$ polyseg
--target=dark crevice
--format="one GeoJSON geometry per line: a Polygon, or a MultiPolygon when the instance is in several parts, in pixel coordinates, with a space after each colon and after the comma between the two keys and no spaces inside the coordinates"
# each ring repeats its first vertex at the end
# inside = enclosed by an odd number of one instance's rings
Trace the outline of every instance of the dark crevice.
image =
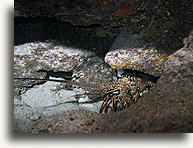
{"type": "Polygon", "coordinates": [[[72,70],[71,72],[57,71],[58,72],[44,70],[40,70],[37,72],[45,72],[46,74],[46,78],[44,79],[49,79],[50,75],[51,77],[62,78],[66,80],[71,80],[72,78],[72,74],[73,74],[72,70]]]}
{"type": "Polygon", "coordinates": [[[54,40],[59,41],[62,45],[80,49],[90,50],[96,53],[99,57],[104,57],[107,52],[108,52],[114,41],[116,37],[117,36],[111,36],[107,34],[105,37],[96,36],[98,35],[96,33],[101,31],[101,29],[105,29],[100,25],[102,24],[95,24],[88,27],[87,26],[83,26],[73,25],[71,23],[58,20],[54,18],[42,17],[27,17],[29,18],[21,17],[15,17],[14,20],[14,45],[18,45],[26,43],[33,42],[41,41],[43,42],[47,40],[54,40]]]}
{"type": "MultiPolygon", "coordinates": [[[[41,72],[46,73],[46,75],[44,79],[40,80],[38,80],[38,81],[34,79],[33,82],[31,80],[30,85],[28,83],[27,85],[23,84],[23,87],[25,87],[29,89],[30,88],[32,88],[37,85],[42,85],[48,81],[45,81],[50,79],[50,75],[52,77],[58,78],[62,78],[66,80],[71,80],[72,78],[72,74],[74,73],[70,72],[65,72],[61,71],[63,72],[58,71],[58,72],[44,70],[40,70],[36,72],[38,72],[43,73],[41,72]]],[[[28,81],[27,78],[28,80],[27,76],[26,78],[27,79],[22,81],[28,81]]],[[[21,92],[18,94],[21,95],[21,92]]]]}
{"type": "Polygon", "coordinates": [[[133,70],[129,69],[124,69],[124,71],[123,75],[135,76],[136,77],[146,80],[151,82],[156,83],[157,81],[160,77],[151,75],[143,72],[133,70]]]}

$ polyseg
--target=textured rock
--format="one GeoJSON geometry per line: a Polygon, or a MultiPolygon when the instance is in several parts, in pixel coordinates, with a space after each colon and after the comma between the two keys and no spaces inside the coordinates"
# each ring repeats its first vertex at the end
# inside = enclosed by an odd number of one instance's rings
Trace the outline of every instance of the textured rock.
{"type": "Polygon", "coordinates": [[[54,45],[54,43],[50,42],[37,42],[35,43],[28,43],[14,47],[14,56],[15,54],[14,61],[15,69],[17,73],[21,75],[22,77],[22,74],[26,76],[27,73],[29,73],[29,70],[36,71],[42,70],[53,71],[62,71],[67,72],[71,71],[80,65],[84,62],[83,58],[87,58],[87,56],[92,56],[95,54],[90,52],[84,53],[86,52],[79,50],[81,49],[73,49],[68,47],[64,47],[59,45],[54,45]],[[23,69],[22,73],[17,72],[18,68],[19,70],[23,69]],[[23,70],[28,70],[27,72],[23,70]],[[33,68],[29,68],[32,67],[33,65],[33,68]]]}
{"type": "Polygon", "coordinates": [[[37,133],[89,133],[90,131],[90,129],[89,128],[93,126],[96,122],[97,118],[99,120],[98,116],[101,116],[96,113],[90,112],[84,110],[78,109],[79,110],[75,110],[68,112],[64,112],[66,113],[56,115],[52,117],[44,119],[39,121],[34,124],[35,126],[28,130],[28,132],[37,133]]]}
{"type": "Polygon", "coordinates": [[[50,117],[41,119],[34,124],[28,131],[29,132],[37,133],[41,132],[48,133],[116,133],[141,132],[145,133],[149,132],[160,133],[175,132],[173,133],[186,132],[192,132],[192,73],[191,69],[192,61],[192,56],[191,52],[192,48],[191,41],[182,48],[176,52],[171,56],[170,60],[165,63],[165,70],[163,74],[156,84],[135,104],[131,106],[128,110],[124,110],[113,113],[103,114],[95,114],[91,112],[79,110],[75,110],[70,112],[67,112],[50,117]]]}
{"type": "Polygon", "coordinates": [[[58,19],[69,22],[75,25],[82,25],[87,26],[95,24],[108,24],[110,19],[113,19],[112,23],[113,22],[117,23],[115,21],[117,17],[115,16],[121,16],[135,10],[136,7],[127,8],[123,11],[120,11],[120,7],[121,8],[128,5],[140,5],[135,1],[130,1],[129,3],[126,1],[117,1],[107,0],[103,1],[79,0],[72,0],[74,1],[68,0],[62,1],[58,0],[52,1],[54,0],[48,0],[47,2],[39,1],[25,1],[17,0],[15,3],[15,16],[23,16],[27,17],[34,16],[53,16],[57,18],[58,19]]]}
{"type": "MultiPolygon", "coordinates": [[[[142,0],[130,0],[132,1],[124,0],[120,1],[116,0],[98,0],[94,1],[88,0],[67,0],[63,1],[57,0],[38,1],[16,0],[14,4],[15,13],[15,26],[19,25],[21,29],[17,31],[17,27],[15,29],[15,39],[19,39],[20,44],[22,39],[26,42],[49,39],[61,39],[65,31],[60,34],[62,30],[63,24],[58,24],[56,20],[61,20],[70,24],[74,27],[72,33],[78,28],[85,30],[92,30],[93,34],[90,35],[91,40],[86,40],[86,43],[95,41],[97,37],[101,37],[102,40],[107,38],[113,41],[112,37],[118,36],[119,32],[123,32],[130,31],[129,38],[127,33],[123,38],[129,39],[124,41],[130,44],[134,41],[134,47],[148,43],[148,47],[153,43],[156,47],[171,53],[182,47],[181,40],[186,37],[191,29],[192,25],[191,21],[192,3],[190,0],[182,1],[183,0],[169,1],[156,1],[152,0],[146,1],[142,0]],[[32,18],[40,18],[40,20],[44,18],[53,18],[56,19],[52,22],[32,20],[32,18]],[[29,18],[29,20],[25,20],[17,21],[17,18],[23,18],[29,18]],[[60,28],[57,33],[56,28],[60,28]],[[24,21],[31,22],[28,24],[24,21]],[[143,36],[140,35],[143,31],[143,36]],[[54,35],[56,36],[50,36],[50,34],[54,35]],[[29,41],[32,37],[34,39],[29,41]],[[139,37],[134,37],[136,35],[139,37]]],[[[108,51],[108,50],[109,46],[102,46],[105,48],[95,47],[95,50],[103,50],[108,51]]],[[[64,39],[66,43],[69,37],[64,39]]],[[[99,55],[103,52],[98,51],[99,55]]],[[[103,42],[100,40],[102,44],[106,44],[103,42]]],[[[100,42],[96,43],[100,45],[100,42]]]]}
{"type": "Polygon", "coordinates": [[[152,75],[156,76],[160,76],[163,70],[163,65],[166,60],[168,60],[168,56],[162,53],[159,53],[156,49],[152,48],[146,48],[148,49],[142,48],[134,48],[130,49],[118,50],[108,52],[105,57],[105,62],[111,66],[113,68],[118,70],[121,69],[130,69],[143,72],[152,75]]]}
{"type": "MultiPolygon", "coordinates": [[[[187,62],[186,60],[190,51],[186,51],[190,48],[181,48],[184,50],[179,50],[176,52],[170,55],[168,53],[164,53],[159,51],[154,48],[128,48],[125,43],[124,45],[123,43],[123,49],[113,50],[107,53],[105,57],[105,62],[111,66],[113,68],[118,70],[121,69],[130,69],[143,72],[152,75],[156,76],[160,76],[165,72],[163,71],[167,71],[170,69],[175,69],[176,66],[180,66],[178,65],[181,64],[181,61],[187,62]]],[[[185,46],[189,46],[191,43],[191,37],[189,37],[184,39],[184,42],[185,46]]],[[[183,63],[186,64],[188,63],[183,63]]]]}
{"type": "MultiPolygon", "coordinates": [[[[174,1],[156,1],[152,0],[148,1],[140,0],[125,0],[121,1],[113,0],[99,0],[95,1],[87,0],[67,0],[63,1],[57,0],[38,1],[16,0],[14,4],[15,13],[14,11],[15,18],[20,17],[26,18],[39,17],[55,18],[79,27],[83,26],[87,29],[94,28],[96,36],[105,37],[109,38],[109,36],[117,36],[121,30],[123,32],[126,28],[134,32],[128,37],[132,39],[134,35],[140,33],[142,30],[145,34],[145,36],[141,38],[135,38],[139,40],[138,44],[147,37],[150,39],[151,43],[154,43],[158,45],[157,47],[163,48],[163,50],[170,50],[175,51],[181,47],[182,47],[181,40],[187,36],[192,27],[191,20],[192,3],[190,0],[184,1],[180,0],[174,1]]],[[[29,29],[25,35],[25,38],[31,38],[32,34],[37,30],[39,30],[35,36],[45,28],[50,25],[46,25],[41,30],[40,27],[45,21],[41,23],[34,21],[33,25],[29,24],[29,29]],[[34,30],[31,26],[40,24],[34,30]]],[[[43,37],[47,36],[49,31],[56,30],[53,28],[48,28],[48,30],[43,37]]],[[[24,32],[26,28],[26,23],[24,25],[20,28],[25,28],[21,30],[24,32]]],[[[20,25],[22,21],[17,23],[20,25]]],[[[20,30],[19,35],[22,34],[20,30]]],[[[29,40],[24,42],[30,42],[29,40]]],[[[41,32],[40,36],[43,34],[41,32]]],[[[95,40],[96,37],[92,39],[95,40]]]]}
{"type": "Polygon", "coordinates": [[[56,72],[64,72],[64,76],[66,71],[67,72],[72,72],[73,70],[73,75],[74,77],[78,77],[84,79],[83,83],[84,82],[98,82],[99,78],[102,81],[106,80],[107,81],[109,77],[110,74],[111,76],[111,71],[103,61],[103,60],[96,56],[93,52],[86,50],[70,48],[71,47],[65,47],[54,41],[45,41],[47,42],[42,42],[28,43],[14,47],[14,75],[17,77],[29,77],[40,74],[51,71],[56,72]],[[38,74],[36,73],[39,72],[38,74]],[[102,75],[100,74],[103,73],[102,75]]]}
{"type": "MultiPolygon", "coordinates": [[[[72,79],[72,81],[90,83],[99,83],[99,81],[104,82],[113,80],[113,75],[111,72],[112,70],[98,57],[92,52],[86,51],[79,49],[74,49],[66,47],[59,45],[54,42],[46,41],[48,42],[42,42],[28,43],[14,47],[14,76],[17,77],[48,78],[54,79],[59,75],[60,79],[65,78],[72,79]],[[52,73],[55,76],[50,77],[52,73]],[[71,75],[65,75],[71,73],[71,75]]],[[[51,115],[62,112],[80,108],[93,111],[98,112],[102,102],[89,103],[87,102],[93,99],[96,99],[101,96],[93,95],[92,94],[100,93],[98,91],[86,88],[80,88],[75,86],[71,86],[64,84],[51,82],[31,81],[25,80],[27,81],[16,80],[14,84],[14,109],[15,131],[26,131],[26,128],[31,125],[33,121],[38,120],[43,117],[51,116],[51,115]]]]}
{"type": "MultiPolygon", "coordinates": [[[[40,20],[44,17],[57,19],[66,22],[70,22],[74,29],[79,28],[86,30],[92,29],[92,33],[89,38],[92,36],[94,40],[98,37],[103,39],[108,36],[115,37],[123,28],[123,31],[127,30],[132,31],[128,38],[134,40],[127,42],[127,38],[123,36],[125,39],[121,45],[123,47],[128,44],[122,45],[126,42],[133,47],[139,48],[143,48],[146,42],[145,38],[150,39],[147,46],[152,48],[152,42],[169,53],[175,51],[181,47],[181,41],[190,31],[192,26],[191,19],[192,2],[190,0],[186,1],[176,0],[178,1],[147,1],[115,1],[108,0],[100,1],[80,0],[54,1],[50,0],[46,1],[27,1],[15,0],[15,21],[18,17],[29,18],[29,23],[27,28],[25,20],[20,27],[22,30],[17,29],[18,35],[14,37],[19,40],[19,43],[28,42],[31,37],[34,41],[52,38],[48,33],[53,33],[58,39],[62,38],[67,43],[70,36],[63,38],[64,34],[55,32],[57,27],[54,25],[58,23],[54,20],[54,24],[44,21],[32,21],[31,17],[39,17],[40,20]],[[141,32],[145,33],[144,37],[138,36],[141,32]],[[136,38],[132,35],[138,34],[136,38]],[[37,35],[38,33],[39,37],[34,39],[37,35]]],[[[49,132],[53,133],[80,132],[101,132],[99,133],[108,132],[190,132],[192,123],[191,118],[191,81],[192,75],[190,65],[190,48],[187,44],[186,49],[181,50],[173,56],[166,67],[164,73],[151,91],[128,110],[103,115],[99,115],[88,111],[76,110],[46,118],[41,115],[49,116],[55,113],[63,111],[64,104],[53,106],[49,109],[50,104],[46,104],[48,108],[44,109],[44,113],[40,110],[34,109],[34,102],[27,101],[23,97],[25,93],[33,99],[33,96],[29,93],[29,89],[40,82],[15,82],[14,97],[14,111],[15,129],[18,131],[24,131],[31,126],[32,122],[38,120],[31,132],[49,132]],[[33,108],[28,105],[33,105],[33,108]]],[[[89,57],[84,51],[82,56],[79,50],[70,50],[81,55],[73,55],[69,56],[65,53],[66,47],[62,47],[49,42],[45,43],[40,42],[28,44],[15,56],[14,76],[33,77],[44,78],[48,76],[48,72],[52,71],[56,72],[61,71],[64,73],[73,70],[73,80],[84,82],[94,82],[98,84],[99,80],[106,81],[111,80],[112,76],[108,67],[94,55],[89,57]],[[36,72],[40,70],[44,72],[36,72]]],[[[58,90],[62,95],[61,89],[68,87],[69,92],[75,89],[64,85],[58,90]]],[[[92,107],[88,104],[82,104],[83,107],[92,107]]],[[[87,99],[87,97],[80,99],[79,103],[87,99]]],[[[102,44],[105,42],[94,42],[94,44],[102,44]]],[[[96,48],[93,50],[100,50],[104,48],[96,48]]],[[[83,46],[88,40],[80,40],[84,41],[83,46]]],[[[19,26],[23,21],[18,21],[19,26]]],[[[89,40],[91,44],[93,40],[89,40]]],[[[98,51],[98,53],[105,53],[98,51]]]]}
{"type": "Polygon", "coordinates": [[[121,31],[119,35],[116,38],[110,49],[110,51],[113,51],[119,49],[124,49],[128,50],[126,49],[136,48],[153,47],[155,48],[156,46],[156,42],[152,40],[152,38],[148,36],[148,35],[145,31],[141,31],[143,32],[136,34],[138,33],[133,33],[132,31],[128,31],[125,30],[121,31]]]}

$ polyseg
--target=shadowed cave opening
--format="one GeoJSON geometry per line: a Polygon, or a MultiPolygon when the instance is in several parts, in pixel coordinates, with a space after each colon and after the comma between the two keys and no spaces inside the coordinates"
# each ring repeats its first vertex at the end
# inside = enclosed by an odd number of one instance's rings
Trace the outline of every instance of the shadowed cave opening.
{"type": "MultiPolygon", "coordinates": [[[[88,27],[82,26],[73,25],[70,23],[58,20],[54,18],[41,17],[37,17],[31,18],[33,17],[24,18],[26,17],[15,17],[14,20],[14,45],[24,44],[25,43],[41,41],[50,40],[54,40],[59,41],[62,45],[77,48],[88,50],[95,52],[97,56],[104,57],[111,47],[116,37],[117,36],[112,36],[108,35],[104,37],[101,37],[97,36],[96,32],[101,29],[101,25],[92,25],[88,27]]],[[[116,31],[119,32],[119,30],[116,31]]]]}

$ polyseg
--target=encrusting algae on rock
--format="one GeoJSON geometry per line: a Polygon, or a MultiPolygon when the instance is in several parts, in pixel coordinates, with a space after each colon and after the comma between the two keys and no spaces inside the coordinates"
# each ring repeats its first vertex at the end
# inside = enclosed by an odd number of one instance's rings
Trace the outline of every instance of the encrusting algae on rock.
{"type": "Polygon", "coordinates": [[[105,61],[108,64],[114,69],[118,69],[116,70],[123,69],[130,69],[147,73],[151,75],[160,76],[162,72],[163,63],[168,60],[169,57],[166,55],[157,51],[156,49],[152,48],[148,49],[142,48],[131,48],[133,49],[129,49],[125,50],[121,49],[113,51],[111,51],[106,54],[105,61]]]}

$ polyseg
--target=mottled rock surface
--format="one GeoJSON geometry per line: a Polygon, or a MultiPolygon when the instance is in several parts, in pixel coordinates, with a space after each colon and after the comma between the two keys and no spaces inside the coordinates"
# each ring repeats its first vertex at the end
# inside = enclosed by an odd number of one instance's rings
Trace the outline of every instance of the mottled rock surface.
{"type": "Polygon", "coordinates": [[[160,76],[162,74],[163,68],[164,63],[169,57],[163,53],[159,53],[156,49],[152,48],[131,48],[127,49],[121,49],[113,51],[108,52],[105,57],[105,62],[110,65],[113,69],[118,69],[116,70],[123,69],[130,69],[143,72],[148,74],[156,76],[160,76]]]}
{"type": "Polygon", "coordinates": [[[81,51],[82,50],[73,49],[69,47],[63,47],[59,45],[54,45],[54,43],[48,42],[37,42],[35,43],[28,43],[14,47],[14,59],[15,73],[16,73],[21,77],[22,75],[27,76],[29,76],[26,74],[31,72],[29,70],[33,71],[31,73],[34,71],[44,70],[51,71],[62,71],[67,72],[71,71],[76,68],[84,62],[83,56],[85,58],[88,56],[94,55],[94,53],[89,52],[88,51],[86,55],[85,52],[81,51]]]}
{"type": "MultiPolygon", "coordinates": [[[[164,71],[166,71],[171,68],[175,68],[170,65],[176,66],[181,62],[178,60],[182,60],[186,61],[183,59],[179,59],[180,55],[185,57],[186,58],[185,54],[187,54],[187,50],[179,50],[179,51],[174,53],[174,54],[167,53],[166,51],[161,51],[152,47],[134,48],[127,48],[133,46],[127,46],[124,41],[121,45],[123,46],[121,47],[119,46],[117,50],[113,50],[108,52],[105,57],[105,62],[110,65],[113,69],[118,69],[116,70],[123,69],[130,69],[143,72],[154,76],[160,76],[162,75],[164,71]],[[173,59],[176,58],[175,60],[173,59]]],[[[183,41],[186,46],[190,46],[188,45],[191,44],[191,37],[187,38],[186,37],[183,41]]]]}
{"type": "Polygon", "coordinates": [[[164,73],[155,85],[135,104],[131,106],[128,110],[124,110],[113,113],[103,114],[93,114],[95,113],[80,110],[76,110],[53,116],[48,118],[42,119],[35,123],[32,128],[30,128],[29,132],[60,133],[113,133],[121,132],[119,133],[130,132],[141,132],[145,133],[148,132],[163,133],[172,132],[176,133],[183,132],[192,132],[192,74],[191,70],[192,60],[192,56],[191,51],[192,47],[191,43],[189,43],[172,55],[169,61],[165,65],[165,69],[164,73]]]}
{"type": "Polygon", "coordinates": [[[116,38],[110,49],[110,51],[119,50],[117,49],[122,49],[139,48],[154,48],[156,47],[156,43],[155,41],[151,41],[153,40],[147,36],[149,35],[143,30],[143,31],[139,33],[135,33],[131,31],[126,30],[122,30],[118,36],[116,38]]]}
{"type": "Polygon", "coordinates": [[[66,47],[54,41],[47,41],[45,42],[40,42],[28,43],[14,47],[14,71],[15,77],[29,77],[37,73],[42,73],[51,71],[56,72],[62,72],[64,73],[73,71],[73,76],[76,77],[74,76],[84,79],[83,77],[89,77],[90,80],[85,80],[82,82],[98,82],[99,77],[102,81],[107,80],[108,80],[109,76],[111,73],[110,68],[104,63],[102,59],[97,57],[93,52],[86,50],[79,49],[75,49],[71,47],[66,47]],[[97,72],[107,73],[105,75],[101,76],[102,75],[97,75],[97,72]]]}
{"type": "MultiPolygon", "coordinates": [[[[137,0],[133,1],[127,0],[99,0],[95,1],[87,0],[68,0],[62,1],[58,0],[38,1],[16,0],[14,4],[14,35],[15,45],[19,45],[25,43],[31,43],[23,46],[24,48],[15,58],[14,76],[22,76],[42,78],[52,77],[51,73],[57,74],[62,73],[62,78],[69,79],[79,82],[89,82],[98,83],[100,80],[105,81],[111,81],[112,77],[111,70],[102,60],[94,55],[88,55],[88,53],[81,50],[74,50],[74,48],[92,50],[99,56],[103,58],[108,51],[115,38],[117,38],[112,47],[111,50],[126,48],[154,48],[168,55],[173,53],[183,46],[182,39],[187,36],[192,27],[192,1],[188,0],[164,1],[156,1],[152,0],[146,1],[137,0]],[[79,54],[70,56],[64,52],[67,46],[73,46],[72,51],[79,54]],[[53,43],[44,41],[49,39],[53,39],[61,42],[63,46],[53,43]],[[42,41],[44,42],[33,43],[36,41],[42,41]],[[39,44],[37,50],[36,49],[36,44],[39,44]],[[61,56],[55,56],[55,53],[61,56]],[[52,51],[54,52],[52,57],[52,51]]],[[[191,81],[192,77],[191,68],[191,50],[190,44],[185,44],[187,45],[173,56],[166,67],[156,85],[141,99],[127,110],[119,111],[115,113],[99,114],[88,111],[77,109],[70,111],[63,110],[64,104],[60,104],[62,96],[61,95],[65,93],[72,94],[79,94],[82,92],[90,93],[95,92],[87,89],[82,90],[77,87],[71,87],[68,85],[56,85],[52,91],[47,83],[32,81],[15,81],[14,96],[14,115],[15,131],[20,132],[27,132],[62,133],[73,133],[82,132],[86,133],[133,132],[191,132],[192,123],[191,116],[191,81]],[[43,103],[38,104],[40,108],[34,108],[34,104],[43,96],[36,97],[31,95],[43,92],[44,88],[50,88],[44,92],[51,94],[45,108],[41,106],[43,103]],[[31,100],[25,99],[27,95],[31,100]],[[50,102],[55,104],[50,106],[50,102]],[[54,95],[49,92],[55,92],[54,95]],[[65,88],[65,92],[61,91],[65,88]]],[[[79,98],[69,97],[76,102],[79,106],[82,102],[87,101],[90,96],[78,97],[79,98]]],[[[82,104],[90,108],[89,104],[82,104]]]]}
{"type": "MultiPolygon", "coordinates": [[[[65,34],[65,30],[61,26],[67,26],[55,20],[60,20],[73,26],[69,28],[72,33],[79,29],[76,34],[80,36],[80,32],[84,34],[84,30],[90,30],[91,33],[89,39],[85,42],[95,42],[97,37],[101,38],[97,44],[103,43],[102,48],[99,46],[95,46],[95,50],[100,54],[102,50],[108,51],[108,49],[104,49],[104,47],[109,48],[109,46],[104,46],[105,42],[112,43],[107,39],[113,40],[120,32],[125,34],[122,37],[122,43],[120,39],[113,45],[117,48],[116,44],[123,43],[137,48],[145,45],[150,46],[155,45],[157,49],[165,50],[171,53],[182,47],[181,40],[187,36],[192,26],[191,20],[192,4],[192,0],[158,1],[151,0],[147,1],[141,0],[98,0],[94,1],[88,0],[67,0],[63,1],[59,0],[36,1],[20,0],[15,0],[14,6],[15,26],[15,40],[21,43],[22,39],[25,43],[43,39],[43,40],[51,38],[59,40],[63,38],[62,34],[65,34]],[[51,22],[44,18],[51,18],[56,19],[51,22]],[[20,18],[29,18],[29,20],[23,20],[20,18]],[[39,20],[33,20],[33,18],[39,18],[39,20]]],[[[67,44],[74,41],[66,41],[75,37],[71,38],[69,33],[68,38],[62,40],[67,44]]],[[[93,47],[92,43],[88,43],[92,46],[93,47]]],[[[79,38],[75,43],[80,40],[79,38]]],[[[84,38],[88,38],[86,35],[84,38]]]]}
{"type": "MultiPolygon", "coordinates": [[[[14,47],[14,77],[35,78],[47,78],[64,80],[67,79],[71,79],[71,81],[82,82],[94,84],[100,84],[101,82],[112,81],[113,79],[113,71],[102,59],[98,57],[92,52],[85,50],[80,49],[76,49],[57,44],[53,41],[42,42],[28,43],[14,47]]],[[[31,125],[32,122],[38,120],[43,117],[47,117],[51,115],[74,109],[78,109],[80,108],[93,111],[94,112],[98,112],[100,108],[102,102],[100,100],[95,102],[89,103],[87,102],[100,98],[100,95],[92,95],[95,94],[99,94],[102,92],[97,90],[88,88],[81,88],[78,86],[72,86],[60,83],[48,82],[41,81],[15,80],[14,87],[14,109],[15,131],[25,131],[27,127],[31,125]]]]}

